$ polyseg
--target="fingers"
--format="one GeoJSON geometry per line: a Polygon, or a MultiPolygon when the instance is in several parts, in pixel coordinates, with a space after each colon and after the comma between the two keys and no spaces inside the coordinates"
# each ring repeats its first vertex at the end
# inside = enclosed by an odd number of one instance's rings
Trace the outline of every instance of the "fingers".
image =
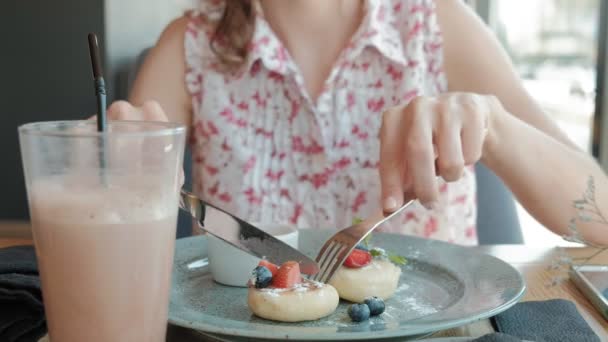
{"type": "Polygon", "coordinates": [[[416,196],[425,207],[430,208],[435,207],[438,196],[438,186],[435,174],[435,155],[433,145],[433,112],[435,104],[434,100],[418,98],[411,102],[407,108],[405,114],[411,117],[406,135],[405,154],[407,159],[408,171],[412,178],[413,190],[416,196]]]}
{"type": "Polygon", "coordinates": [[[461,137],[462,143],[462,152],[465,165],[470,165],[474,164],[481,159],[484,141],[487,133],[487,124],[489,113],[489,107],[477,98],[467,97],[462,97],[460,101],[462,108],[469,113],[468,118],[464,123],[461,137]]]}
{"type": "Polygon", "coordinates": [[[449,99],[436,107],[437,113],[436,137],[438,152],[438,157],[437,161],[438,173],[443,179],[449,182],[456,181],[461,178],[464,168],[465,163],[461,143],[461,132],[462,122],[461,117],[458,112],[461,109],[449,99]]]}
{"type": "Polygon", "coordinates": [[[158,121],[165,122],[169,120],[158,102],[154,101],[148,101],[143,104],[142,108],[144,115],[145,113],[146,120],[151,121],[158,121]]]}
{"type": "Polygon", "coordinates": [[[155,101],[147,101],[140,107],[136,107],[125,101],[116,101],[107,109],[108,120],[133,121],[156,121],[165,122],[169,120],[159,103],[155,101]]]}
{"type": "Polygon", "coordinates": [[[127,101],[115,101],[107,110],[107,115],[109,120],[125,121],[136,120],[142,120],[143,118],[142,111],[137,108],[133,106],[127,101]]]}
{"type": "Polygon", "coordinates": [[[385,212],[392,212],[401,206],[403,202],[404,180],[402,176],[404,173],[403,144],[401,136],[401,109],[397,108],[389,110],[383,114],[383,119],[380,134],[381,143],[380,160],[380,165],[379,169],[382,189],[382,207],[385,212]]]}
{"type": "Polygon", "coordinates": [[[464,165],[472,165],[479,161],[482,155],[482,149],[484,137],[483,129],[481,123],[477,122],[471,122],[466,124],[467,128],[463,130],[463,133],[461,137],[462,141],[462,153],[464,161],[464,165]]]}
{"type": "Polygon", "coordinates": [[[436,207],[439,196],[437,175],[449,182],[453,182],[462,178],[466,166],[476,163],[481,157],[484,143],[487,133],[492,101],[498,101],[492,97],[464,93],[462,94],[444,94],[437,98],[417,97],[404,108],[396,108],[388,110],[383,117],[381,132],[380,172],[382,188],[383,207],[386,213],[393,211],[402,205],[407,196],[413,196],[428,208],[436,207]]]}

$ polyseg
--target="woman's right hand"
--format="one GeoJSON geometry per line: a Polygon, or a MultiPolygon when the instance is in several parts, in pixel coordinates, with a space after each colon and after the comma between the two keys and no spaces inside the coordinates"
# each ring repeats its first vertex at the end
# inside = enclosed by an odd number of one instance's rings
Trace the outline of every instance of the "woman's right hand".
{"type": "Polygon", "coordinates": [[[169,121],[167,116],[158,102],[154,101],[146,101],[143,105],[139,107],[131,105],[128,101],[115,101],[107,110],[107,120],[128,121],[150,121],[165,122],[169,121]]]}
{"type": "MultiPolygon", "coordinates": [[[[115,101],[107,110],[107,119],[110,121],[144,121],[167,122],[169,121],[167,116],[158,102],[154,101],[146,101],[143,105],[139,107],[131,105],[128,101],[115,101]]],[[[182,169],[179,176],[179,187],[183,187],[185,179],[183,169],[182,169]]]]}

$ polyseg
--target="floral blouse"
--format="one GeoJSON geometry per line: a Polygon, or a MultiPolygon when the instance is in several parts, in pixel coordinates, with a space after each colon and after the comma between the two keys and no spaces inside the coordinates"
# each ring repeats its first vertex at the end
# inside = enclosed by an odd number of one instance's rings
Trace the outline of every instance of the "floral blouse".
{"type": "MultiPolygon", "coordinates": [[[[187,72],[186,81],[193,105],[192,142],[194,191],[204,199],[251,222],[289,223],[300,228],[333,229],[347,227],[354,218],[363,218],[381,209],[381,189],[378,171],[380,142],[379,133],[383,111],[393,106],[406,104],[417,96],[433,96],[446,91],[447,83],[443,70],[442,36],[437,22],[434,0],[367,0],[363,22],[334,65],[317,100],[313,101],[307,92],[301,73],[284,45],[272,30],[258,7],[248,58],[239,72],[229,74],[221,71],[217,60],[208,45],[214,29],[213,23],[222,13],[223,1],[204,0],[197,10],[190,12],[185,41],[187,72]]],[[[451,183],[440,183],[440,196],[437,208],[429,211],[416,203],[379,230],[414,235],[466,245],[476,244],[476,188],[473,168],[467,168],[461,180],[451,183]]]]}

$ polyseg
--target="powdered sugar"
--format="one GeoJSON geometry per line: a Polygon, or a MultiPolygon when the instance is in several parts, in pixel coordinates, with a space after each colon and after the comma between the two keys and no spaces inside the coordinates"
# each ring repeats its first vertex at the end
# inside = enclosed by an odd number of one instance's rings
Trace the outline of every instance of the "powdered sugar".
{"type": "Polygon", "coordinates": [[[289,292],[305,292],[311,290],[315,290],[321,288],[325,286],[325,284],[311,280],[305,279],[303,283],[299,283],[290,288],[275,288],[271,287],[259,289],[256,289],[267,294],[271,296],[278,296],[282,293],[289,292]]]}

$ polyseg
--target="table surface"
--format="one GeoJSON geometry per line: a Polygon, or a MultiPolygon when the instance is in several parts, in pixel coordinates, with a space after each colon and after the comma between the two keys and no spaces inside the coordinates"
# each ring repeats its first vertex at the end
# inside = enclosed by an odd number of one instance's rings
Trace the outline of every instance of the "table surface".
{"type": "MultiPolygon", "coordinates": [[[[608,341],[608,323],[569,279],[554,286],[550,286],[552,279],[556,276],[555,271],[550,271],[549,266],[560,256],[559,248],[538,248],[519,245],[502,245],[500,246],[486,246],[474,247],[485,253],[499,258],[514,266],[523,274],[526,280],[527,290],[523,301],[555,299],[559,298],[569,300],[575,303],[583,317],[598,335],[602,341],[608,341]]],[[[437,333],[436,337],[453,336],[468,336],[477,337],[494,331],[488,320],[484,320],[470,325],[437,333]]],[[[593,254],[593,250],[589,248],[582,248],[571,247],[562,249],[567,255],[573,258],[587,257],[593,254]]],[[[31,244],[31,240],[25,239],[0,238],[0,248],[15,245],[31,244]]],[[[608,265],[608,253],[604,253],[592,259],[592,263],[608,265]]]]}

